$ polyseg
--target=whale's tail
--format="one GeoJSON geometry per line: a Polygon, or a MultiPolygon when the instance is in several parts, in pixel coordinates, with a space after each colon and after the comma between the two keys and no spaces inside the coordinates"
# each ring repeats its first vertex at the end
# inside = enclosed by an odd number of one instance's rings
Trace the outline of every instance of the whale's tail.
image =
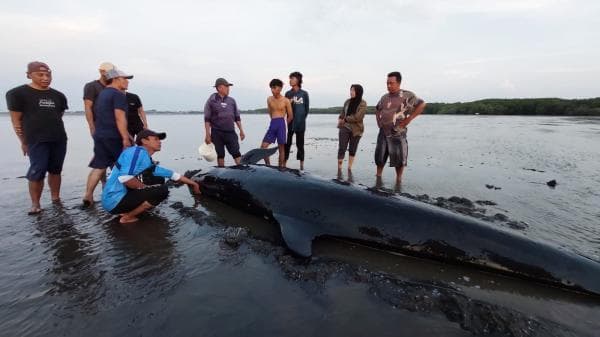
{"type": "Polygon", "coordinates": [[[279,150],[276,146],[272,148],[259,148],[251,150],[242,155],[241,160],[241,165],[257,164],[261,160],[272,155],[279,150]]]}

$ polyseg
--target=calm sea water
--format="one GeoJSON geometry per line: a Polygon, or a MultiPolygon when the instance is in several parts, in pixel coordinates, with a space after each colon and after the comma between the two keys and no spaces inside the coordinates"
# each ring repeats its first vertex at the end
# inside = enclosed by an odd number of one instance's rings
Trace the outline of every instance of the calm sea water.
{"type": "MultiPolygon", "coordinates": [[[[322,291],[314,292],[286,279],[276,264],[253,252],[234,257],[220,246],[218,227],[202,226],[168,206],[178,200],[191,207],[194,203],[184,189],[173,189],[169,201],[134,227],[122,228],[98,207],[84,211],[78,208],[84,188],[92,146],[83,115],[64,117],[70,144],[64,169],[61,207],[50,205],[48,192],[41,200],[46,211],[36,218],[25,214],[29,204],[25,178],[27,159],[21,155],[7,115],[0,117],[2,160],[0,206],[0,331],[6,336],[107,335],[364,335],[368,334],[397,335],[400,323],[404,335],[469,335],[459,326],[438,315],[425,315],[396,309],[372,297],[364,284],[330,281],[322,291]]],[[[502,213],[529,226],[520,232],[600,261],[600,176],[598,172],[600,153],[600,119],[572,117],[420,116],[409,129],[409,166],[405,171],[402,192],[440,197],[460,196],[473,200],[490,200],[498,205],[486,207],[488,214],[502,213]],[[555,179],[559,185],[552,189],[545,183],[555,179]]],[[[472,295],[533,315],[537,315],[589,335],[598,328],[599,307],[539,293],[532,294],[528,287],[515,285],[498,293],[487,291],[472,295]]],[[[168,133],[161,152],[154,156],[163,165],[182,172],[189,169],[208,168],[212,165],[198,158],[197,147],[204,138],[202,116],[176,115],[149,115],[150,128],[168,133]]],[[[306,171],[327,178],[337,177],[337,140],[336,115],[310,115],[306,137],[306,171]]],[[[366,127],[351,178],[345,170],[342,178],[364,186],[375,186],[374,148],[377,130],[372,116],[366,116],[366,127]]],[[[386,254],[352,253],[325,245],[321,254],[391,272],[399,262],[386,254]]],[[[268,124],[268,116],[242,116],[247,138],[241,144],[242,152],[258,147],[268,124]]],[[[198,207],[231,223],[251,226],[256,220],[204,199],[198,207]]],[[[423,265],[396,271],[407,276],[425,272],[419,278],[434,278],[423,265]]],[[[394,170],[386,167],[383,180],[385,187],[394,188],[394,170]]],[[[289,167],[298,168],[293,152],[289,167]]]]}

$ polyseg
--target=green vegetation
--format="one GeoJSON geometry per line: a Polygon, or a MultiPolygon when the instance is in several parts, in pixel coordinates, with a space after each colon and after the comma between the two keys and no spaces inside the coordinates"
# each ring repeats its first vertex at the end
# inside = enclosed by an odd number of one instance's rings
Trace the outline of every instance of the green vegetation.
{"type": "Polygon", "coordinates": [[[600,98],[582,99],[570,99],[572,100],[553,98],[537,98],[535,99],[488,99],[464,103],[432,103],[428,104],[424,113],[431,114],[454,114],[469,115],[473,114],[488,115],[546,115],[569,116],[600,116],[600,98]]]}
{"type": "MultiPolygon", "coordinates": [[[[487,99],[470,102],[446,103],[428,103],[426,108],[423,114],[441,114],[472,115],[476,114],[485,115],[545,115],[568,116],[600,116],[600,98],[582,99],[534,98],[536,99],[487,99]]],[[[311,108],[311,113],[316,114],[339,114],[343,107],[331,107],[329,108],[311,108]]],[[[256,114],[267,113],[266,109],[245,110],[244,113],[256,114]]],[[[375,110],[374,106],[369,106],[367,110],[367,114],[373,114],[375,110]]]]}
{"type": "MultiPolygon", "coordinates": [[[[540,98],[526,99],[487,99],[470,102],[446,103],[428,103],[426,108],[424,114],[465,115],[526,115],[573,116],[600,116],[600,97],[599,98],[579,99],[540,98]]],[[[339,114],[343,107],[331,107],[329,108],[311,108],[311,114],[339,114]]],[[[201,114],[201,111],[165,111],[147,110],[147,114],[201,114]]],[[[241,111],[245,114],[267,114],[266,108],[241,111]]],[[[367,114],[373,114],[375,110],[374,106],[367,107],[367,114]]],[[[67,114],[83,114],[83,111],[71,111],[67,114]]],[[[6,114],[9,112],[0,112],[0,114],[6,114]]]]}

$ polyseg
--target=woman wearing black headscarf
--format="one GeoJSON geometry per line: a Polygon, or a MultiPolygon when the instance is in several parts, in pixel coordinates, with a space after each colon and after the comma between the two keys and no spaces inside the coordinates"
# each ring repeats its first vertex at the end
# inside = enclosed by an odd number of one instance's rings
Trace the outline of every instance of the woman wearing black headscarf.
{"type": "Polygon", "coordinates": [[[363,93],[363,87],[357,83],[350,86],[350,98],[345,103],[342,111],[339,116],[338,122],[339,134],[338,165],[338,169],[341,169],[346,150],[348,149],[349,153],[348,170],[351,170],[359,142],[364,130],[363,120],[367,107],[367,103],[362,99],[363,93]]]}

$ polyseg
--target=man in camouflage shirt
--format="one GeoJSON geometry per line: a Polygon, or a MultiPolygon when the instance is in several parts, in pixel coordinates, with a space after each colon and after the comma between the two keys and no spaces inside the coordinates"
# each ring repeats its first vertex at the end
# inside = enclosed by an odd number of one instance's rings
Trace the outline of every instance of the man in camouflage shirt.
{"type": "Polygon", "coordinates": [[[396,171],[396,184],[400,185],[404,168],[407,164],[408,147],[407,138],[407,126],[412,120],[422,113],[425,107],[425,102],[410,91],[400,89],[402,75],[398,72],[390,72],[387,78],[387,85],[388,93],[383,95],[376,106],[376,111],[375,115],[379,131],[375,153],[375,162],[377,166],[377,177],[381,177],[385,163],[389,156],[390,162],[390,167],[395,167],[396,171]]]}

